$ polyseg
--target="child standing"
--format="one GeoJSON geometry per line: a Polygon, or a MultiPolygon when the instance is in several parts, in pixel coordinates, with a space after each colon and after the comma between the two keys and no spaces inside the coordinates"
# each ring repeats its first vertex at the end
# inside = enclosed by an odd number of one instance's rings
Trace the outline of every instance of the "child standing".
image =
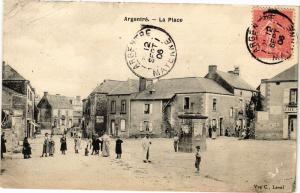
{"type": "Polygon", "coordinates": [[[196,173],[199,173],[200,171],[200,165],[201,159],[200,150],[200,146],[196,146],[195,162],[196,173]]]}
{"type": "Polygon", "coordinates": [[[87,145],[85,149],[85,156],[88,156],[89,154],[89,149],[88,151],[89,145],[87,145]]]}

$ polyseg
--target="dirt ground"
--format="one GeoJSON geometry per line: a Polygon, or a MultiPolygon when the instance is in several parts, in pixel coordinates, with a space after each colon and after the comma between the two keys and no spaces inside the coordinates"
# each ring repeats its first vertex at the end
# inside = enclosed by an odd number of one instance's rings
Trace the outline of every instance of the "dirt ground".
{"type": "Polygon", "coordinates": [[[202,153],[202,158],[200,175],[195,174],[194,161],[194,153],[188,153],[174,152],[171,139],[152,139],[151,153],[150,157],[153,163],[143,163],[143,157],[140,139],[125,139],[123,145],[123,153],[121,161],[114,158],[115,141],[111,143],[111,157],[93,156],[84,156],[84,147],[86,142],[82,140],[82,148],[79,154],[74,153],[73,139],[68,138],[68,150],[66,155],[62,155],[59,151],[59,136],[55,136],[56,144],[56,153],[53,157],[41,158],[43,137],[39,137],[30,141],[33,149],[32,158],[24,160],[21,154],[6,154],[6,158],[1,163],[2,170],[1,181],[1,188],[41,188],[64,189],[87,189],[110,190],[178,191],[226,191],[283,192],[291,192],[294,186],[296,171],[296,141],[271,141],[239,140],[235,138],[220,137],[215,140],[207,139],[207,151],[202,153]]]}

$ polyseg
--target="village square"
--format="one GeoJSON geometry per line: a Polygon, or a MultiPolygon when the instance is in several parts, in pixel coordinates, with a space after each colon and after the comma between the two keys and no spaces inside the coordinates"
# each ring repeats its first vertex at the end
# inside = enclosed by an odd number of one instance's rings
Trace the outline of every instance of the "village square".
{"type": "Polygon", "coordinates": [[[144,191],[247,192],[294,192],[296,188],[296,168],[298,81],[298,35],[299,8],[269,9],[264,7],[248,6],[155,4],[58,2],[6,0],[4,5],[1,118],[1,188],[36,189],[66,189],[144,191]]]}
{"type": "Polygon", "coordinates": [[[297,65],[291,67],[268,80],[262,79],[258,89],[254,89],[240,77],[240,69],[236,66],[232,71],[226,72],[219,71],[216,65],[210,65],[206,77],[194,77],[163,79],[154,82],[141,78],[124,81],[112,80],[105,80],[94,88],[86,99],[82,99],[78,96],[70,97],[46,92],[39,98],[30,82],[9,65],[3,62],[2,99],[2,144],[6,149],[1,162],[3,187],[88,189],[157,190],[211,191],[221,190],[258,191],[291,191],[294,187],[295,180],[297,100],[297,65]],[[198,171],[195,167],[195,153],[200,146],[201,161],[198,171]],[[126,178],[130,179],[134,183],[126,183],[126,178]]]}

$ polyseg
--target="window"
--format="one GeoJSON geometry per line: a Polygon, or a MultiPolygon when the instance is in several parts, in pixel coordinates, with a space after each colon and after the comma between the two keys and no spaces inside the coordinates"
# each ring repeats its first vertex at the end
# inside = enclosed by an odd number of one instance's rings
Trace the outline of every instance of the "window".
{"type": "Polygon", "coordinates": [[[216,111],[217,107],[217,99],[214,98],[213,101],[213,111],[216,111]]]}
{"type": "Polygon", "coordinates": [[[280,82],[276,82],[276,85],[280,85],[280,82]]]}
{"type": "Polygon", "coordinates": [[[112,100],[114,101],[111,101],[111,113],[116,113],[116,101],[112,100]]]}
{"type": "Polygon", "coordinates": [[[60,112],[61,113],[59,108],[58,111],[58,116],[60,116],[60,112]]]}
{"type": "Polygon", "coordinates": [[[240,91],[240,96],[242,96],[242,91],[240,91]]]}
{"type": "Polygon", "coordinates": [[[120,123],[121,131],[125,131],[126,129],[126,122],[123,118],[120,123]]]}
{"type": "Polygon", "coordinates": [[[70,115],[69,114],[69,111],[67,109],[66,111],[66,116],[70,115]]]}
{"type": "Polygon", "coordinates": [[[144,114],[151,114],[151,113],[152,109],[151,111],[152,105],[150,104],[145,104],[144,109],[144,114]]]}
{"type": "Polygon", "coordinates": [[[184,97],[184,109],[190,109],[190,102],[189,97],[184,97]]]}
{"type": "Polygon", "coordinates": [[[149,131],[150,130],[150,126],[149,121],[144,121],[144,129],[145,131],[149,131]]]}
{"type": "Polygon", "coordinates": [[[125,115],[126,111],[126,100],[122,100],[121,103],[121,113],[124,113],[125,115]]]}
{"type": "Polygon", "coordinates": [[[297,104],[297,89],[290,89],[290,102],[288,103],[293,104],[297,104]]]}
{"type": "Polygon", "coordinates": [[[230,110],[230,117],[233,117],[233,107],[231,107],[230,110]]]}

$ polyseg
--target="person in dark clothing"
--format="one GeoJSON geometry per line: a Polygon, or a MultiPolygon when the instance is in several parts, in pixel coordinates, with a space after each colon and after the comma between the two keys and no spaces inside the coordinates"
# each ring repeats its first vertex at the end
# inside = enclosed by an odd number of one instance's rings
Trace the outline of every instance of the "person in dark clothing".
{"type": "Polygon", "coordinates": [[[212,127],[210,125],[208,130],[209,134],[209,138],[213,137],[212,136],[212,127]]]}
{"type": "Polygon", "coordinates": [[[122,151],[122,145],[123,141],[119,138],[121,137],[117,137],[115,149],[115,152],[117,155],[116,159],[121,159],[122,151]]]}
{"type": "Polygon", "coordinates": [[[91,141],[92,149],[91,155],[92,155],[97,152],[95,151],[96,141],[96,136],[93,135],[92,138],[92,143],[91,141]]]}
{"type": "Polygon", "coordinates": [[[94,147],[95,153],[95,155],[99,155],[100,146],[101,140],[100,141],[99,136],[95,141],[94,147]]]}
{"type": "Polygon", "coordinates": [[[4,158],[3,153],[6,153],[6,144],[5,146],[6,141],[5,137],[5,133],[3,132],[1,136],[1,159],[3,159],[4,158]]]}
{"type": "Polygon", "coordinates": [[[62,154],[65,154],[65,152],[67,149],[67,143],[65,135],[63,135],[60,140],[61,146],[60,151],[61,149],[62,154]]]}
{"type": "Polygon", "coordinates": [[[28,159],[32,157],[30,156],[31,154],[31,147],[28,141],[28,139],[26,136],[23,141],[23,147],[22,152],[24,156],[24,159],[28,159]]]}
{"type": "Polygon", "coordinates": [[[199,173],[200,171],[201,156],[200,151],[200,146],[196,146],[195,162],[196,173],[199,173]]]}

